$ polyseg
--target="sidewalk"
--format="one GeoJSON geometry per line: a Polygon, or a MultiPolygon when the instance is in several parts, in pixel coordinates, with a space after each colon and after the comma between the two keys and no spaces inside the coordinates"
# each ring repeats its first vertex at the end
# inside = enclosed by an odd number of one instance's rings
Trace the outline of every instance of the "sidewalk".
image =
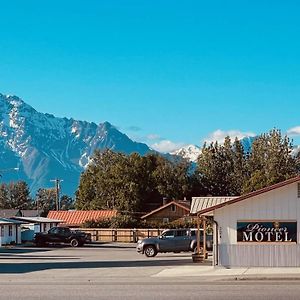
{"type": "Polygon", "coordinates": [[[300,268],[237,268],[229,269],[222,267],[203,266],[199,265],[194,265],[192,266],[183,266],[167,269],[166,269],[155,275],[152,277],[159,277],[163,278],[170,277],[199,277],[203,280],[211,281],[212,280],[283,280],[287,279],[290,280],[300,280],[300,268]]]}

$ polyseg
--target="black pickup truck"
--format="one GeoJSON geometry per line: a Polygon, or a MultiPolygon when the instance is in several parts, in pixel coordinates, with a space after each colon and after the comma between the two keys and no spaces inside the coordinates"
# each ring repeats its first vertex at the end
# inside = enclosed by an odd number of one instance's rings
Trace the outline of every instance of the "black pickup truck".
{"type": "Polygon", "coordinates": [[[91,238],[90,234],[87,234],[81,231],[73,231],[69,229],[71,228],[65,227],[52,227],[48,232],[38,233],[35,234],[35,238],[34,239],[36,245],[39,246],[43,246],[50,243],[54,244],[63,243],[69,244],[73,247],[77,247],[82,246],[86,243],[87,243],[91,242],[91,238]]]}

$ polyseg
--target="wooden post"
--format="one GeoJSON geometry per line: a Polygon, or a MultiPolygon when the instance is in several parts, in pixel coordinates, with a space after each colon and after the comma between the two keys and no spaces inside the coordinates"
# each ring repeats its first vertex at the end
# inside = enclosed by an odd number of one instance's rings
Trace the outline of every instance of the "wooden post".
{"type": "Polygon", "coordinates": [[[206,259],[206,220],[204,217],[203,222],[203,251],[204,259],[206,259]]]}
{"type": "Polygon", "coordinates": [[[203,253],[201,253],[200,242],[200,236],[201,238],[200,231],[200,218],[198,214],[197,217],[197,253],[192,254],[192,259],[194,263],[202,263],[203,261],[203,253]]]}
{"type": "Polygon", "coordinates": [[[200,254],[200,220],[198,215],[197,218],[197,254],[200,254]]]}

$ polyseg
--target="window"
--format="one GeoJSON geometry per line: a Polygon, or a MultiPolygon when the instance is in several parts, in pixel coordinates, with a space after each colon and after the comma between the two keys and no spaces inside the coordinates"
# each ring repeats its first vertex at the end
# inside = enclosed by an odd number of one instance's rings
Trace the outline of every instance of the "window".
{"type": "Polygon", "coordinates": [[[173,238],[174,236],[174,231],[173,231],[169,230],[171,231],[166,231],[163,235],[167,238],[173,238]]]}
{"type": "Polygon", "coordinates": [[[43,231],[46,232],[47,230],[47,224],[45,222],[43,225],[43,231]]]}
{"type": "Polygon", "coordinates": [[[300,198],[300,183],[298,183],[298,198],[300,198]]]}
{"type": "Polygon", "coordinates": [[[0,231],[1,237],[4,237],[4,226],[1,226],[1,233],[0,231]]]}
{"type": "Polygon", "coordinates": [[[13,235],[12,232],[12,225],[9,225],[9,236],[11,237],[13,235]]]}
{"type": "Polygon", "coordinates": [[[57,227],[53,227],[47,232],[50,234],[58,234],[59,233],[59,229],[57,227]]]}
{"type": "Polygon", "coordinates": [[[165,224],[169,223],[169,218],[163,218],[163,224],[165,224]]]}
{"type": "Polygon", "coordinates": [[[172,212],[176,212],[176,205],[172,204],[171,206],[171,210],[172,212]]]}
{"type": "Polygon", "coordinates": [[[188,236],[188,231],[186,230],[179,230],[176,232],[176,236],[188,236]]]}

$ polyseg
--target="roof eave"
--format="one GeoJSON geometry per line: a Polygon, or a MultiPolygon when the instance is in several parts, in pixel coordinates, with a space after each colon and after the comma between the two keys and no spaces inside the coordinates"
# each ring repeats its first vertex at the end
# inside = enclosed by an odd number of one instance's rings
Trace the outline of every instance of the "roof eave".
{"type": "Polygon", "coordinates": [[[253,192],[249,193],[237,198],[206,209],[203,210],[193,214],[190,214],[194,216],[205,214],[205,213],[213,211],[232,204],[251,198],[268,192],[285,186],[295,183],[300,181],[300,175],[296,177],[292,178],[276,184],[269,186],[253,192]]]}

